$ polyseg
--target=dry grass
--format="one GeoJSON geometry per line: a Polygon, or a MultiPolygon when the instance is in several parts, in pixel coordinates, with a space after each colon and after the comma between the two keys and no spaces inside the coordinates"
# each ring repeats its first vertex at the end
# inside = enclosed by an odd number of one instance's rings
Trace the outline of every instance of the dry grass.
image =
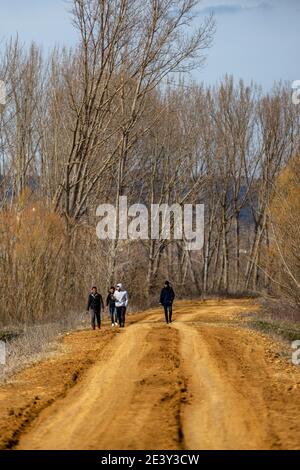
{"type": "Polygon", "coordinates": [[[88,325],[88,317],[83,314],[73,314],[63,316],[60,321],[20,328],[9,328],[7,327],[0,332],[0,339],[6,342],[6,365],[0,365],[0,381],[5,381],[13,374],[30,364],[38,361],[42,359],[46,356],[58,350],[60,337],[70,330],[86,328],[88,325]]]}

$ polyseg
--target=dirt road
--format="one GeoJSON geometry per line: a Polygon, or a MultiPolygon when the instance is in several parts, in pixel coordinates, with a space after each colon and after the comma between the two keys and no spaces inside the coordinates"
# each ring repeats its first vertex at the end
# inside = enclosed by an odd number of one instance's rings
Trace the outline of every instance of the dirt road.
{"type": "MultiPolygon", "coordinates": [[[[89,334],[100,343],[103,334],[107,336],[93,364],[82,368],[84,372],[76,383],[61,394],[57,394],[31,419],[19,429],[13,447],[20,449],[282,449],[295,449],[300,447],[300,370],[278,355],[281,346],[261,334],[244,328],[239,315],[244,312],[254,311],[257,307],[249,300],[228,300],[220,302],[212,300],[204,303],[192,301],[178,302],[175,309],[174,322],[171,326],[164,325],[161,310],[151,310],[147,315],[137,316],[127,328],[120,332],[78,332],[73,334],[78,352],[89,334]]],[[[28,381],[34,372],[29,370],[13,386],[18,387],[24,378],[28,381]]],[[[43,385],[35,383],[35,390],[43,385]]],[[[42,369],[42,363],[34,367],[42,369]]]]}

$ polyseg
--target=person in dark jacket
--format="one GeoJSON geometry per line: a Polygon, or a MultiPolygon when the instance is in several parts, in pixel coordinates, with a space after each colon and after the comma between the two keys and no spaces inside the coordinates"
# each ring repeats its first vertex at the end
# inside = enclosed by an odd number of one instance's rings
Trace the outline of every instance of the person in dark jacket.
{"type": "Polygon", "coordinates": [[[87,311],[91,313],[91,325],[93,330],[95,330],[96,326],[96,322],[99,330],[101,327],[101,307],[104,311],[104,306],[103,299],[100,293],[97,292],[97,287],[94,286],[88,298],[87,311]]]}
{"type": "Polygon", "coordinates": [[[172,322],[172,307],[175,296],[174,290],[173,289],[170,285],[169,281],[165,281],[165,285],[161,291],[160,298],[160,304],[162,304],[164,308],[165,315],[165,319],[167,324],[172,322]]]}
{"type": "Polygon", "coordinates": [[[106,301],[106,304],[109,310],[110,317],[113,328],[115,326],[117,326],[116,309],[114,293],[115,293],[115,289],[113,286],[109,289],[108,294],[106,301]]]}

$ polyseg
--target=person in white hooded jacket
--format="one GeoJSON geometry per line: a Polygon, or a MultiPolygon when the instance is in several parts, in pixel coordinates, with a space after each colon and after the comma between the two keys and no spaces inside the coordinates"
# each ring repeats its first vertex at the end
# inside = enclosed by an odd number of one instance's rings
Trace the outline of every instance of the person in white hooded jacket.
{"type": "Polygon", "coordinates": [[[126,309],[128,305],[128,294],[126,290],[123,290],[122,285],[120,282],[118,285],[117,283],[116,289],[114,295],[115,299],[115,303],[117,314],[118,323],[120,327],[125,327],[125,323],[126,309]]]}

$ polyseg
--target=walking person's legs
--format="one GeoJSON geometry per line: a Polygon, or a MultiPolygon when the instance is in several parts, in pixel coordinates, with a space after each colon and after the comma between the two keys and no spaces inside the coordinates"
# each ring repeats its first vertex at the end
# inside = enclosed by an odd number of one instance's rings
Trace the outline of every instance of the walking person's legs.
{"type": "Polygon", "coordinates": [[[102,328],[101,327],[101,311],[95,311],[95,315],[98,329],[102,328]]]}
{"type": "Polygon", "coordinates": [[[90,310],[91,320],[91,326],[93,330],[95,330],[96,324],[96,314],[94,310],[90,310]]]}
{"type": "Polygon", "coordinates": [[[168,312],[168,306],[169,305],[165,304],[164,305],[165,320],[167,324],[169,323],[168,312]]]}
{"type": "Polygon", "coordinates": [[[171,303],[168,307],[169,313],[169,323],[173,322],[172,321],[172,305],[171,303]]]}
{"type": "Polygon", "coordinates": [[[126,306],[122,307],[122,327],[125,327],[125,323],[126,311],[126,307],[124,307],[126,306]]]}
{"type": "Polygon", "coordinates": [[[122,325],[122,307],[116,307],[117,314],[117,318],[119,326],[121,327],[122,325]]]}
{"type": "Polygon", "coordinates": [[[114,326],[116,322],[115,319],[115,308],[114,306],[110,306],[109,311],[110,309],[110,317],[112,325],[114,326]]]}

